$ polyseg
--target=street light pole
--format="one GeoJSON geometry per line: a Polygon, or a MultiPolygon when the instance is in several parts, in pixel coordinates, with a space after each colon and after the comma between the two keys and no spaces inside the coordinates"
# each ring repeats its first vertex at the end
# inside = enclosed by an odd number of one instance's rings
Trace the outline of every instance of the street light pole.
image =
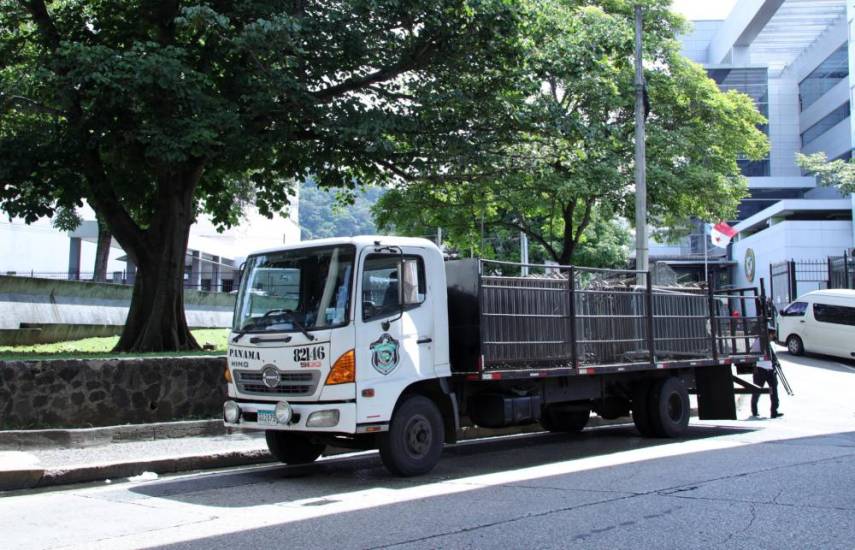
{"type": "MultiPolygon", "coordinates": [[[[645,132],[644,79],[642,61],[642,9],[641,5],[635,5],[635,90],[636,94],[635,109],[635,180],[636,186],[635,197],[636,219],[636,270],[644,272],[649,270],[648,257],[646,169],[645,132]]],[[[645,284],[645,281],[638,280],[639,284],[645,284]]]]}

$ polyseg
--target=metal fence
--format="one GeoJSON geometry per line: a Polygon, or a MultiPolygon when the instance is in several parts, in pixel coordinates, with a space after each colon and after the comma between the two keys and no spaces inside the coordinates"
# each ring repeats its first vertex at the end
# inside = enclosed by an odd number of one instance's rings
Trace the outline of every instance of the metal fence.
{"type": "MultiPolygon", "coordinates": [[[[81,272],[77,273],[61,272],[39,272],[32,271],[7,271],[3,274],[7,276],[43,279],[94,282],[133,286],[135,279],[136,271],[120,271],[108,272],[105,280],[97,280],[95,272],[81,272]]],[[[185,273],[184,288],[210,292],[224,292],[228,293],[236,291],[240,282],[239,273],[208,271],[210,272],[199,272],[196,282],[192,280],[189,273],[185,273]]]]}
{"type": "Polygon", "coordinates": [[[631,271],[561,267],[549,267],[547,273],[505,275],[510,269],[496,262],[483,262],[480,291],[481,311],[481,350],[485,367],[563,363],[568,366],[637,364],[656,361],[713,358],[723,355],[748,354],[753,342],[762,336],[765,311],[762,294],[753,288],[714,291],[700,287],[654,286],[642,273],[631,271]]]}
{"type": "Polygon", "coordinates": [[[813,290],[829,288],[830,264],[828,260],[820,259],[807,259],[805,260],[792,260],[770,264],[770,297],[774,306],[778,309],[793,301],[800,295],[813,290]]]}
{"type": "Polygon", "coordinates": [[[829,257],[827,262],[828,276],[828,288],[839,289],[839,288],[850,289],[855,288],[855,258],[845,250],[843,256],[837,256],[829,257]]]}
{"type": "Polygon", "coordinates": [[[841,256],[830,256],[825,259],[792,260],[770,264],[770,285],[769,294],[773,304],[777,310],[782,308],[802,295],[813,290],[826,289],[855,289],[855,258],[847,251],[841,256]]]}

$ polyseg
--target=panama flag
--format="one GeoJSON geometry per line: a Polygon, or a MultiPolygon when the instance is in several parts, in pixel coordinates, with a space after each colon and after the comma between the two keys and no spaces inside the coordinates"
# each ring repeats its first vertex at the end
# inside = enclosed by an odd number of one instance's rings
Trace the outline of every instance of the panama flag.
{"type": "Polygon", "coordinates": [[[720,222],[711,227],[710,232],[711,241],[714,246],[722,248],[726,248],[733,236],[737,235],[737,231],[724,222],[720,222]]]}

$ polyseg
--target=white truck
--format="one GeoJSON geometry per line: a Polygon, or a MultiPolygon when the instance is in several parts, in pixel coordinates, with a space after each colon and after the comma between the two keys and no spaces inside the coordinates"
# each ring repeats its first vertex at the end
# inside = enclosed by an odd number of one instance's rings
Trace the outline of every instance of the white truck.
{"type": "Polygon", "coordinates": [[[750,353],[751,340],[765,337],[764,297],[743,290],[722,295],[695,288],[655,288],[645,274],[564,266],[527,266],[473,259],[445,261],[442,252],[429,240],[386,236],[366,236],[311,241],[250,255],[243,270],[229,343],[226,377],[229,400],[224,404],[224,421],[228,427],[264,431],[271,454],[289,465],[315,461],[328,445],[358,449],[378,448],[385,467],[399,475],[425,474],[437,464],[445,443],[454,443],[463,425],[498,427],[538,423],[550,431],[577,432],[584,428],[592,412],[608,419],[631,415],[641,434],[654,437],[678,437],[686,429],[690,414],[689,393],[697,393],[700,418],[735,418],[734,394],[754,391],[748,383],[734,389],[733,363],[748,367],[759,358],[750,353]],[[740,319],[738,328],[718,303],[724,300],[752,303],[759,315],[740,319]]]}

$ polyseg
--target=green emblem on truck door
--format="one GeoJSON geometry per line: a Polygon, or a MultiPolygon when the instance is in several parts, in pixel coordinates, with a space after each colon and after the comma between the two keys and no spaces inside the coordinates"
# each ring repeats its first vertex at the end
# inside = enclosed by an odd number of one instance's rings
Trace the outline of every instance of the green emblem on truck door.
{"type": "Polygon", "coordinates": [[[398,351],[399,345],[397,341],[388,334],[383,334],[381,337],[370,345],[372,366],[381,374],[387,375],[394,371],[398,364],[399,360],[399,355],[398,351]]]}

